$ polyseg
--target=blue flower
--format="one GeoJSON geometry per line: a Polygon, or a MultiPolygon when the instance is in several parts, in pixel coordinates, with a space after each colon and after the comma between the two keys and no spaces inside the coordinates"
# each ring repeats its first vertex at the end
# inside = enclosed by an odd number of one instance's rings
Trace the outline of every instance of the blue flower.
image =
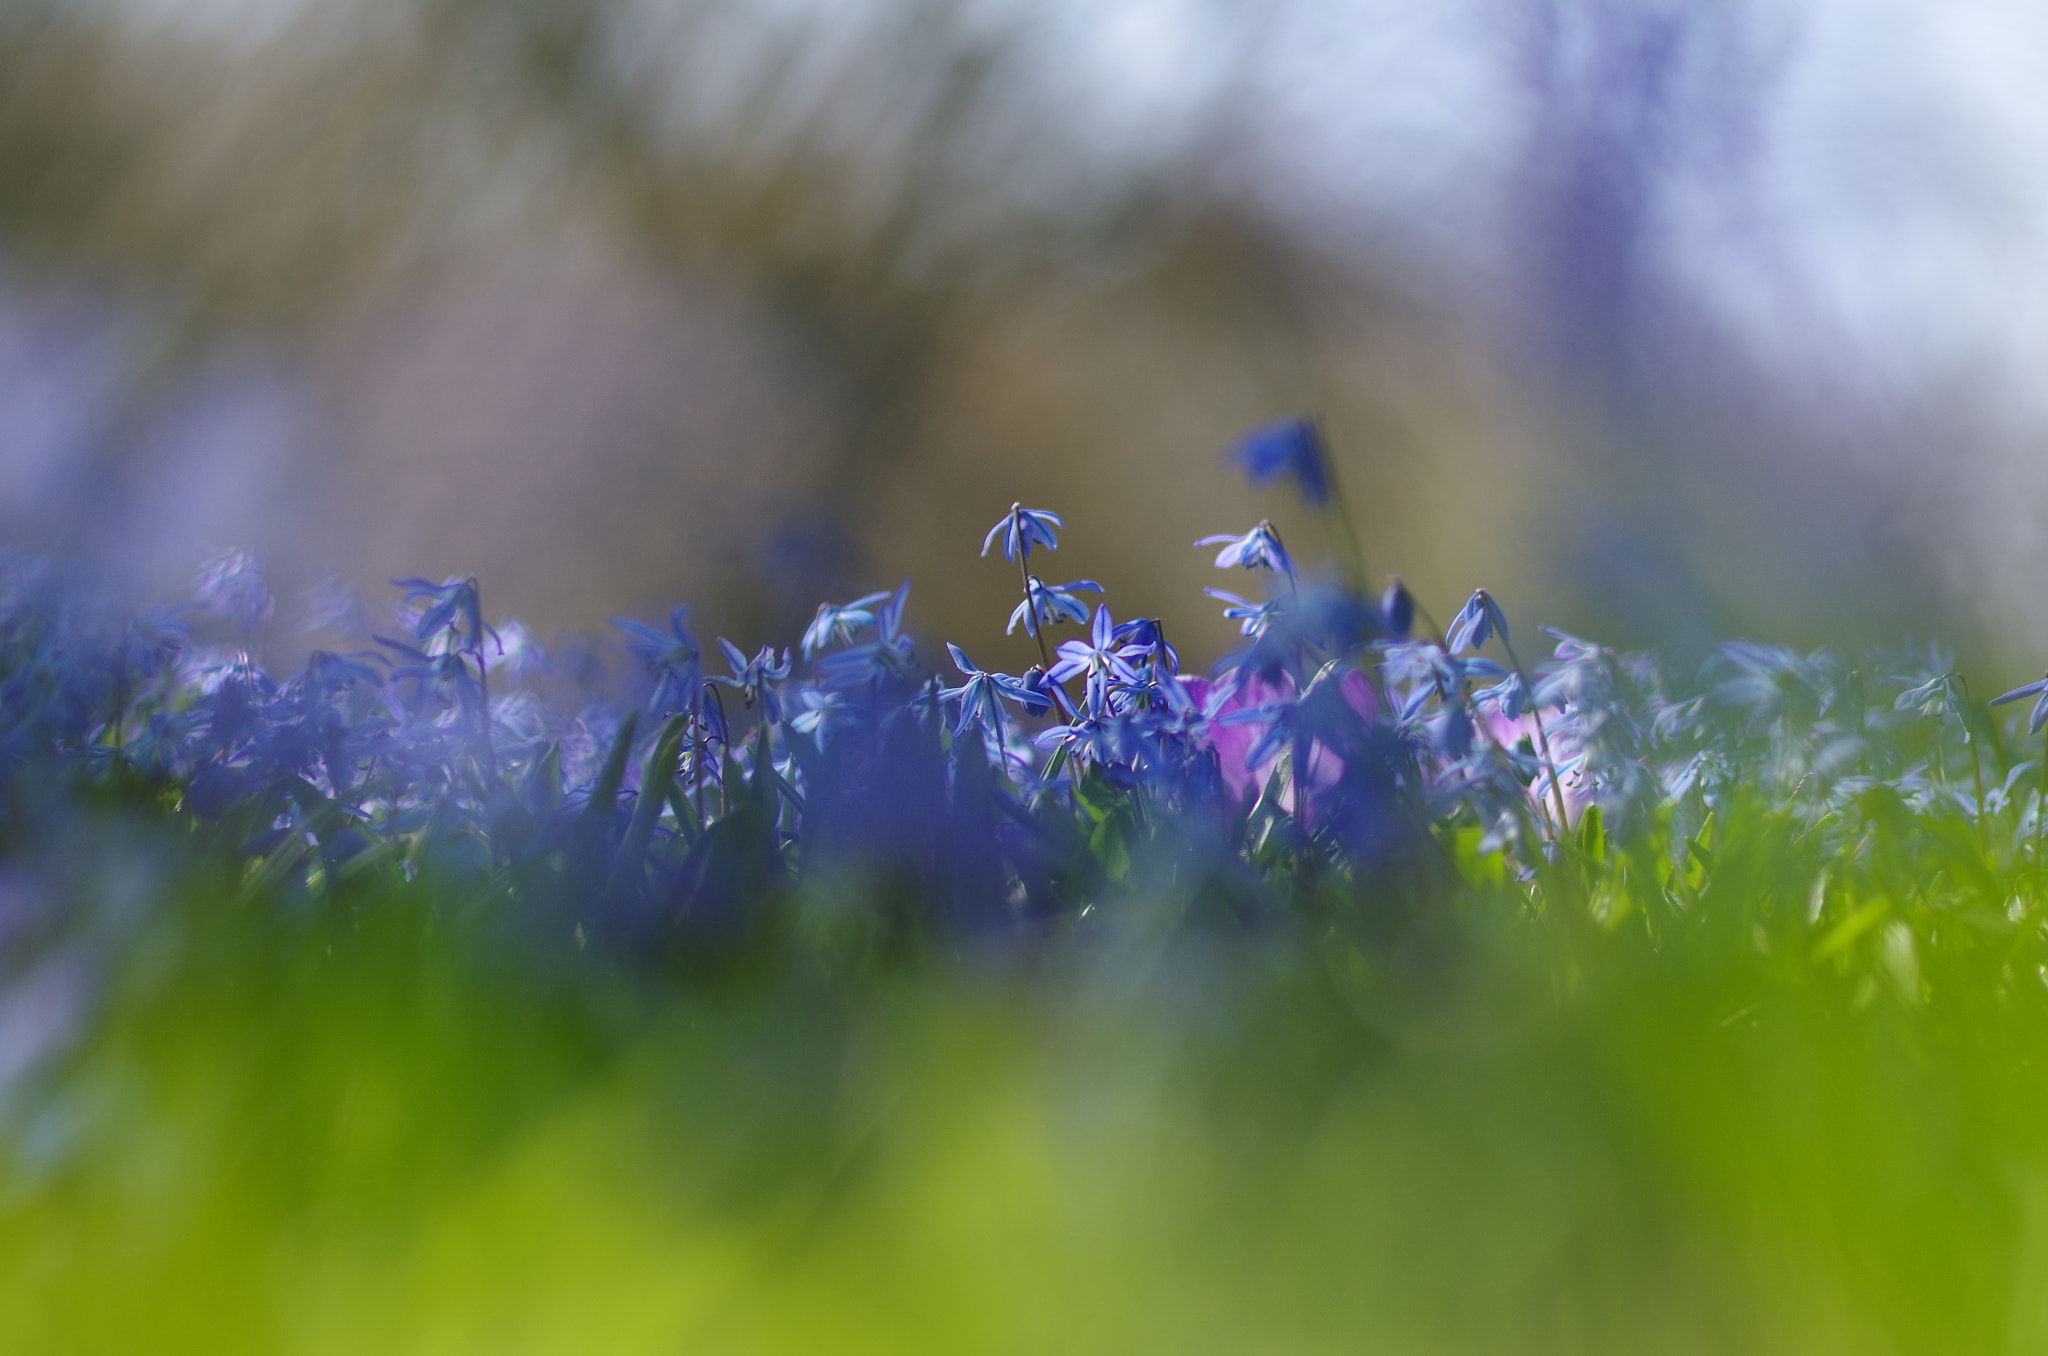
{"type": "Polygon", "coordinates": [[[1265,568],[1287,575],[1291,581],[1295,575],[1294,567],[1270,521],[1263,520],[1243,536],[1223,534],[1206,537],[1194,543],[1198,547],[1219,544],[1225,545],[1215,561],[1218,568],[1241,566],[1248,569],[1265,568]]]}
{"type": "Polygon", "coordinates": [[[1089,620],[1089,606],[1073,595],[1079,590],[1099,594],[1104,591],[1102,585],[1093,580],[1079,580],[1055,586],[1044,585],[1035,575],[1028,578],[1031,601],[1019,603],[1010,616],[1006,634],[1012,634],[1019,625],[1026,624],[1032,603],[1037,604],[1038,620],[1041,624],[1053,624],[1066,621],[1084,624],[1089,620]]]}
{"type": "Polygon", "coordinates": [[[1412,628],[1415,610],[1414,599],[1400,579],[1396,577],[1389,581],[1381,600],[1382,621],[1388,631],[1397,638],[1405,638],[1412,628]]]}
{"type": "Polygon", "coordinates": [[[771,725],[780,723],[781,707],[774,684],[788,678],[792,665],[792,657],[786,649],[778,656],[772,646],[764,646],[751,660],[729,641],[720,636],[718,643],[730,667],[732,676],[711,676],[708,681],[725,685],[741,691],[748,706],[760,705],[765,721],[771,725]]]}
{"type": "Polygon", "coordinates": [[[1028,559],[1033,543],[1043,544],[1049,551],[1057,549],[1056,530],[1064,529],[1064,522],[1058,515],[1048,511],[1023,509],[1020,504],[1013,503],[1011,510],[987,533],[981,553],[985,557],[1000,536],[1005,560],[1028,559]]]}
{"type": "Polygon", "coordinates": [[[128,679],[150,679],[172,664],[190,639],[190,629],[181,618],[185,608],[154,605],[123,627],[118,644],[118,663],[128,679]]]}
{"type": "Polygon", "coordinates": [[[952,734],[959,739],[972,724],[981,723],[998,747],[1003,742],[1003,726],[1000,700],[1007,698],[1031,710],[1047,710],[1046,698],[1031,689],[1023,679],[978,669],[959,647],[949,642],[947,648],[956,667],[967,679],[961,686],[940,690],[940,698],[958,703],[960,712],[952,734]]]}
{"type": "Polygon", "coordinates": [[[789,720],[790,726],[801,733],[815,737],[821,748],[825,745],[831,731],[838,726],[850,722],[854,717],[854,710],[842,692],[805,686],[794,694],[793,703],[799,710],[789,720]]]}
{"type": "Polygon", "coordinates": [[[1997,706],[2025,698],[2038,696],[2038,700],[2033,708],[2029,718],[2028,734],[2037,733],[2048,720],[2048,675],[2044,678],[2011,690],[1991,700],[1989,705],[1997,706]]]}
{"type": "Polygon", "coordinates": [[[1243,437],[1229,453],[1229,459],[1243,468],[1253,486],[1263,486],[1281,477],[1292,477],[1305,502],[1319,509],[1327,503],[1330,493],[1326,464],[1327,456],[1318,427],[1307,418],[1292,418],[1264,426],[1243,437]]]}
{"type": "Polygon", "coordinates": [[[1109,683],[1114,680],[1133,685],[1140,681],[1138,674],[1118,649],[1114,626],[1106,606],[1097,606],[1089,638],[1064,641],[1058,648],[1059,658],[1046,675],[1054,683],[1062,683],[1076,676],[1086,675],[1089,711],[1098,715],[1107,710],[1109,683]]]}
{"type": "Polygon", "coordinates": [[[1161,622],[1156,618],[1140,618],[1116,625],[1111,636],[1118,646],[1118,654],[1127,660],[1148,662],[1154,670],[1155,679],[1160,681],[1179,672],[1180,660],[1177,650],[1165,639],[1161,622]]]}
{"type": "Polygon", "coordinates": [[[481,619],[478,581],[473,577],[453,577],[438,585],[423,578],[410,577],[393,580],[394,585],[406,589],[405,600],[408,604],[423,601],[428,605],[414,624],[415,634],[422,646],[432,650],[438,641],[456,648],[480,653],[484,634],[489,634],[495,642],[498,633],[481,619]]]}
{"type": "Polygon", "coordinates": [[[817,652],[836,644],[850,643],[859,630],[875,624],[875,607],[888,599],[891,595],[885,591],[871,594],[842,605],[821,603],[816,615],[806,630],[800,644],[805,661],[811,660],[817,652]]]}
{"type": "Polygon", "coordinates": [[[1473,693],[1474,702],[1481,707],[1493,706],[1504,717],[1510,720],[1518,720],[1529,707],[1528,695],[1520,674],[1506,672],[1499,682],[1473,693]]]}
{"type": "Polygon", "coordinates": [[[465,651],[451,651],[435,654],[387,637],[377,636],[376,641],[396,652],[406,662],[393,668],[391,680],[414,679],[423,695],[428,690],[451,696],[462,709],[472,711],[478,709],[482,696],[481,680],[472,673],[465,651]]]}
{"type": "Polygon", "coordinates": [[[1005,696],[1017,702],[1028,714],[1037,715],[1045,714],[1056,707],[1071,719],[1078,715],[1078,710],[1063,688],[1051,680],[1045,669],[1038,665],[1033,665],[1020,676],[1017,687],[1014,691],[1006,689],[1005,696]]]}
{"type": "Polygon", "coordinates": [[[303,671],[292,680],[292,685],[317,696],[324,697],[343,692],[358,684],[382,686],[384,680],[379,671],[360,661],[364,659],[383,659],[373,653],[365,653],[342,655],[316,650],[310,653],[303,671]]]}
{"type": "Polygon", "coordinates": [[[680,605],[671,612],[667,632],[632,618],[612,617],[612,624],[624,634],[628,650],[648,663],[655,676],[655,687],[649,698],[649,709],[657,716],[701,708],[700,688],[703,682],[700,646],[682,625],[689,609],[680,605]]]}
{"type": "Polygon", "coordinates": [[[814,673],[829,686],[842,687],[869,682],[886,676],[905,677],[914,672],[912,640],[900,633],[911,582],[907,580],[874,611],[877,640],[824,656],[814,662],[814,673]]]}
{"type": "MultiPolygon", "coordinates": [[[[1924,716],[1934,717],[1946,714],[1963,715],[1967,705],[1961,688],[1959,675],[1951,671],[1946,671],[1901,693],[1895,701],[1894,709],[1900,711],[1914,709],[1924,716]]],[[[2005,694],[2016,700],[2016,694],[2005,694]]]]}
{"type": "Polygon", "coordinates": [[[1282,600],[1273,600],[1263,603],[1254,603],[1233,593],[1213,588],[1204,588],[1207,595],[1232,604],[1223,612],[1224,618],[1241,622],[1240,634],[1247,636],[1256,637],[1263,635],[1284,607],[1282,600]]]}
{"type": "Polygon", "coordinates": [[[1486,590],[1480,589],[1474,592],[1453,620],[1446,637],[1446,643],[1453,652],[1481,648],[1496,630],[1505,642],[1509,636],[1509,627],[1504,615],[1486,590]]]}

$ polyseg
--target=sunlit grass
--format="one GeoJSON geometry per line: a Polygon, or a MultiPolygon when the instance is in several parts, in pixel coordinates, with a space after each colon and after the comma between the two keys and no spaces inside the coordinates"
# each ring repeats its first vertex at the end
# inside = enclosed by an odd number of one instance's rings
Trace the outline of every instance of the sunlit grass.
{"type": "MultiPolygon", "coordinates": [[[[2048,1256],[2048,1100],[2039,1077],[2048,992],[2030,971],[2008,984],[2012,941],[1930,951],[1917,994],[1838,963],[1824,946],[1838,923],[1758,909],[1747,937],[1674,927],[1654,946],[1643,929],[1531,918],[1510,891],[1473,885],[1444,901],[1440,941],[1381,953],[1314,926],[1220,933],[1140,894],[1027,951],[852,971],[795,951],[742,981],[673,985],[586,954],[536,958],[514,928],[436,920],[437,886],[393,880],[324,915],[233,900],[220,869],[187,861],[167,894],[108,957],[99,1015],[79,1044],[12,1089],[0,1200],[0,1351],[935,1351],[2026,1351],[2048,1344],[2048,1306],[2037,1283],[2048,1256]]],[[[1762,815],[1721,844],[1725,889],[1805,899],[1812,864],[1762,815]]]]}

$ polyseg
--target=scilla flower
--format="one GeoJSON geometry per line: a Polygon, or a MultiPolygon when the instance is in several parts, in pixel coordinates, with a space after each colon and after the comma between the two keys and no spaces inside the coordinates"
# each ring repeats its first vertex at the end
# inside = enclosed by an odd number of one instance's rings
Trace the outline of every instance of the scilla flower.
{"type": "Polygon", "coordinates": [[[1295,577],[1295,570],[1277,532],[1269,521],[1263,520],[1250,531],[1240,536],[1225,534],[1215,535],[1198,540],[1195,546],[1224,545],[1215,562],[1220,569],[1240,566],[1249,569],[1266,568],[1285,575],[1291,580],[1295,577]]]}
{"type": "Polygon", "coordinates": [[[1316,425],[1306,418],[1293,418],[1267,425],[1250,433],[1237,443],[1228,456],[1244,470],[1253,486],[1262,486],[1282,477],[1292,479],[1307,504],[1320,509],[1330,497],[1326,452],[1316,425]]]}
{"type": "Polygon", "coordinates": [[[1056,531],[1064,528],[1063,518],[1049,511],[1025,509],[1013,503],[1011,509],[986,535],[981,553],[985,557],[1000,537],[1005,559],[1011,561],[1028,559],[1033,543],[1043,544],[1048,550],[1057,549],[1056,531]]]}

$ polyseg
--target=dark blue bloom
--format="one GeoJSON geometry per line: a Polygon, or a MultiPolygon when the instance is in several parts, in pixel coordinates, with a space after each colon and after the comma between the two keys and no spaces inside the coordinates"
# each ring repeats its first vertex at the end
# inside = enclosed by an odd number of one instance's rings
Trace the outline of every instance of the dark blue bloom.
{"type": "Polygon", "coordinates": [[[1059,684],[1051,680],[1046,670],[1038,665],[1033,665],[1019,676],[1016,689],[1005,689],[1004,695],[1019,704],[1028,714],[1043,715],[1056,707],[1071,719],[1078,716],[1078,711],[1071,699],[1059,684]]]}
{"type": "Polygon", "coordinates": [[[1167,674],[1178,674],[1180,667],[1180,659],[1177,651],[1165,638],[1160,620],[1156,618],[1138,618],[1115,626],[1111,637],[1120,646],[1118,653],[1127,660],[1150,662],[1155,669],[1167,674]]]}
{"type": "Polygon", "coordinates": [[[452,577],[440,585],[416,576],[393,580],[394,585],[406,589],[405,602],[412,603],[424,601],[427,605],[413,626],[420,644],[431,650],[439,643],[479,653],[486,633],[498,641],[498,633],[481,619],[479,583],[474,577],[452,577]]]}
{"type": "Polygon", "coordinates": [[[1221,534],[1203,538],[1194,543],[1198,547],[1219,544],[1225,545],[1214,562],[1220,568],[1239,566],[1249,569],[1268,568],[1294,579],[1295,571],[1278,534],[1269,521],[1263,520],[1250,531],[1240,536],[1221,534]]]}
{"type": "Polygon", "coordinates": [[[702,669],[700,647],[683,625],[688,609],[681,605],[672,610],[666,632],[633,618],[613,617],[611,623],[624,634],[628,650],[648,663],[655,676],[655,687],[649,698],[649,709],[658,717],[681,711],[697,711],[701,706],[702,669]]]}
{"type": "Polygon", "coordinates": [[[1415,611],[1414,599],[1397,576],[1390,580],[1382,596],[1381,605],[1382,620],[1388,632],[1396,637],[1405,638],[1412,629],[1415,611]]]}
{"type": "Polygon", "coordinates": [[[483,692],[479,679],[472,671],[465,651],[453,651],[434,654],[393,639],[379,636],[375,638],[378,643],[391,649],[405,662],[394,666],[390,676],[393,681],[413,679],[422,695],[430,691],[453,699],[463,710],[474,711],[480,707],[483,692]]]}
{"type": "Polygon", "coordinates": [[[1305,418],[1292,418],[1264,426],[1243,437],[1229,453],[1229,459],[1242,467],[1253,486],[1262,486],[1282,477],[1292,478],[1306,503],[1318,508],[1326,504],[1330,496],[1326,449],[1316,424],[1305,418]]]}
{"type": "Polygon", "coordinates": [[[1000,537],[1005,560],[1027,559],[1034,543],[1042,544],[1049,550],[1057,549],[1056,530],[1064,529],[1064,521],[1056,514],[1048,511],[1023,509],[1020,504],[1013,503],[1011,509],[986,535],[981,554],[985,557],[1000,537]]]}
{"type": "Polygon", "coordinates": [[[786,649],[778,656],[773,646],[764,646],[751,660],[729,641],[720,636],[718,643],[731,669],[731,677],[713,675],[708,681],[725,685],[741,691],[748,706],[760,706],[765,721],[772,725],[780,723],[781,709],[775,685],[788,677],[792,666],[792,657],[786,649]]]}

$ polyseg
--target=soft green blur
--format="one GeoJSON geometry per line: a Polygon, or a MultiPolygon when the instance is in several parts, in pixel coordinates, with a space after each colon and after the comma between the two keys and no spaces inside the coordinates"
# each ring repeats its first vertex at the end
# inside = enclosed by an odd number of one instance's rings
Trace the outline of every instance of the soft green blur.
{"type": "Polygon", "coordinates": [[[2038,1075],[2048,1007],[2032,969],[2037,923],[1916,917],[1904,946],[1845,899],[1805,917],[1819,861],[1765,817],[1723,832],[1715,907],[1650,948],[1607,896],[1601,923],[1524,917],[1474,857],[1449,944],[1428,957],[1371,956],[1333,937],[1215,934],[1130,899],[1019,956],[965,956],[892,972],[836,973],[815,957],[677,987],[577,954],[541,953],[428,882],[372,890],[334,917],[292,919],[199,866],[111,954],[105,1013],[80,1045],[10,1092],[0,1195],[0,1351],[44,1352],[2018,1352],[2048,1349],[2048,1093],[2038,1075]]]}

